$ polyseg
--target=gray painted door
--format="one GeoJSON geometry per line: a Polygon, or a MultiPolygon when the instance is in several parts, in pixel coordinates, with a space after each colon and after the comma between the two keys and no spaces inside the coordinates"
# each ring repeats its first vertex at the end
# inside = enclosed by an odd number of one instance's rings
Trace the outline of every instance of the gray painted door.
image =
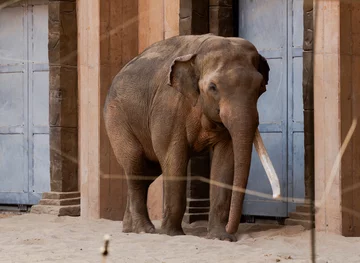
{"type": "Polygon", "coordinates": [[[39,201],[42,192],[49,191],[50,186],[49,163],[49,131],[48,124],[49,98],[48,54],[48,6],[44,0],[28,0],[14,6],[0,10],[0,204],[35,204],[39,201]]]}
{"type": "MultiPolygon", "coordinates": [[[[238,36],[249,40],[258,48],[260,52],[268,61],[270,68],[270,80],[266,91],[259,100],[258,105],[260,120],[259,128],[265,144],[280,180],[282,196],[287,198],[288,202],[278,201],[248,194],[245,197],[243,213],[249,215],[285,217],[295,208],[293,198],[304,198],[304,147],[302,87],[302,54],[303,32],[303,0],[239,0],[239,27],[238,36]]],[[[271,187],[254,148],[248,185],[248,189],[271,195],[271,187]]]]}

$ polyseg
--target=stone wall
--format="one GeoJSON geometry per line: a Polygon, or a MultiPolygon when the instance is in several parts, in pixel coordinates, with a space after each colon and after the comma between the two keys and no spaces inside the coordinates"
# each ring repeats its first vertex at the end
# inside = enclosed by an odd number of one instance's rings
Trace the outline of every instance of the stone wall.
{"type": "Polygon", "coordinates": [[[50,139],[50,163],[51,185],[51,191],[60,192],[78,191],[77,157],[78,153],[77,140],[78,115],[77,106],[77,40],[76,13],[76,0],[63,0],[61,1],[49,1],[49,18],[48,22],[49,30],[49,53],[50,94],[49,98],[50,102],[49,109],[50,139]]]}
{"type": "Polygon", "coordinates": [[[210,0],[210,4],[209,8],[210,12],[209,22],[210,26],[210,33],[217,35],[226,37],[230,37],[234,35],[234,28],[233,13],[234,15],[233,6],[233,0],[210,0]]]}
{"type": "Polygon", "coordinates": [[[76,0],[49,0],[48,9],[48,36],[49,40],[48,45],[49,67],[49,122],[50,144],[50,179],[51,193],[44,193],[43,198],[38,205],[32,207],[32,212],[37,213],[49,213],[63,215],[80,215],[80,197],[78,179],[78,87],[77,58],[77,25],[76,0]]]}
{"type": "Polygon", "coordinates": [[[313,91],[314,87],[313,82],[313,36],[314,32],[313,23],[313,0],[304,0],[304,30],[303,53],[303,93],[304,115],[304,136],[305,158],[305,171],[304,175],[305,187],[305,199],[314,199],[314,185],[313,187],[314,179],[314,106],[313,91]]]}
{"type": "Polygon", "coordinates": [[[209,0],[180,0],[180,16],[179,27],[180,35],[196,35],[209,33],[209,0]]]}

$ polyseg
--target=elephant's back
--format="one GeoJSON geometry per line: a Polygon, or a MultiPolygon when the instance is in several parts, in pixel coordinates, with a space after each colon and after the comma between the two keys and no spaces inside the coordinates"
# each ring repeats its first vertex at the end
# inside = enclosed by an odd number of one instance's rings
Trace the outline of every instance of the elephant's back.
{"type": "Polygon", "coordinates": [[[165,108],[169,106],[169,102],[178,99],[179,93],[174,89],[167,85],[167,81],[171,66],[175,58],[184,55],[195,53],[203,41],[211,36],[209,35],[201,35],[199,36],[177,36],[153,44],[147,48],[139,55],[127,63],[115,77],[108,93],[105,106],[105,112],[108,104],[113,101],[121,108],[124,118],[131,129],[135,131],[149,131],[149,124],[151,117],[151,112],[155,103],[157,108],[165,108]]]}
{"type": "Polygon", "coordinates": [[[175,58],[184,55],[191,53],[195,53],[203,40],[209,37],[209,35],[201,35],[199,36],[176,36],[153,44],[148,47],[140,54],[125,65],[114,79],[111,89],[114,95],[120,96],[125,93],[151,94],[166,83],[170,68],[175,58]]]}

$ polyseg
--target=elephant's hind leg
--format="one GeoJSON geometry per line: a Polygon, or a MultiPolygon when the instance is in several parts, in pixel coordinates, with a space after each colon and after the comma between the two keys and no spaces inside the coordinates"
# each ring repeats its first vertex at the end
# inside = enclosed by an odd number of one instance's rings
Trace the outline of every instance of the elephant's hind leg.
{"type": "Polygon", "coordinates": [[[141,145],[132,133],[127,130],[125,125],[118,124],[121,119],[121,115],[116,111],[111,111],[107,110],[105,119],[106,127],[112,148],[118,162],[122,166],[126,176],[128,192],[127,195],[127,204],[123,221],[123,232],[150,233],[155,233],[155,228],[149,218],[147,207],[147,199],[148,187],[152,181],[151,177],[144,173],[147,162],[141,145]]]}
{"type": "Polygon", "coordinates": [[[123,226],[123,232],[148,233],[155,233],[155,228],[149,218],[147,206],[147,198],[149,185],[152,181],[152,177],[144,173],[145,163],[146,162],[141,151],[136,151],[137,147],[133,144],[128,152],[126,158],[120,153],[114,155],[119,156],[126,175],[128,188],[127,201],[127,205],[124,217],[123,226]]]}
{"type": "Polygon", "coordinates": [[[127,200],[126,209],[124,214],[123,223],[123,227],[122,232],[127,233],[129,233],[133,231],[132,224],[132,218],[130,210],[130,200],[128,194],[127,196],[127,200]]]}

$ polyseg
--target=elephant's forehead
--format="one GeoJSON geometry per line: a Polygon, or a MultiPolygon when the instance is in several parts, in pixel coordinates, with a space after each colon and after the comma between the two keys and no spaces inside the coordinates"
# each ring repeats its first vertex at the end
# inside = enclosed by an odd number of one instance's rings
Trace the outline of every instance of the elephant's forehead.
{"type": "Polygon", "coordinates": [[[258,72],[253,66],[245,65],[240,65],[232,64],[225,67],[218,68],[218,70],[212,71],[208,71],[207,74],[204,74],[202,82],[207,83],[212,81],[223,86],[231,86],[236,85],[236,86],[240,83],[247,84],[251,83],[254,85],[258,85],[261,80],[261,76],[258,72]]]}

